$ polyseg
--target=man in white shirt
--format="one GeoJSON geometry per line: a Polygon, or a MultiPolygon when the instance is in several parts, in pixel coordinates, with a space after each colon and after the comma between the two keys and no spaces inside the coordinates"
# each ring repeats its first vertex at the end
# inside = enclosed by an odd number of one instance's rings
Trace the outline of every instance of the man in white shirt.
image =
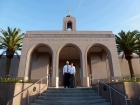
{"type": "Polygon", "coordinates": [[[70,88],[74,88],[75,86],[75,73],[76,75],[75,65],[74,67],[72,62],[71,64],[70,71],[70,88]]]}
{"type": "Polygon", "coordinates": [[[64,88],[66,88],[66,85],[69,89],[70,81],[70,68],[69,61],[66,61],[66,65],[63,67],[63,71],[64,81],[63,79],[64,83],[64,88]]]}

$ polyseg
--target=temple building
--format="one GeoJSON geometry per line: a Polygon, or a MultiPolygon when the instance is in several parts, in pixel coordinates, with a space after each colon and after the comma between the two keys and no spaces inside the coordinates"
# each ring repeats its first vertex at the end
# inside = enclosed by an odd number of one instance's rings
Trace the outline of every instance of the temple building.
{"type": "MultiPolygon", "coordinates": [[[[11,63],[10,74],[11,77],[18,77],[22,78],[26,80],[38,80],[42,78],[48,74],[49,72],[51,79],[51,85],[52,87],[56,87],[63,86],[63,65],[64,67],[66,61],[73,62],[73,63],[76,68],[76,85],[79,86],[88,87],[89,85],[89,74],[93,74],[95,78],[99,79],[106,80],[106,81],[114,79],[118,79],[124,76],[128,76],[130,75],[129,68],[127,61],[119,56],[118,55],[116,47],[115,37],[112,31],[80,31],[76,30],[76,18],[72,16],[69,13],[69,15],[63,18],[63,24],[62,22],[63,29],[59,31],[27,31],[24,37],[23,41],[23,45],[20,60],[20,62],[17,57],[14,57],[11,63]]],[[[132,60],[133,65],[135,74],[140,74],[140,70],[138,69],[140,66],[140,60],[137,55],[132,60]]],[[[4,56],[0,61],[0,68],[2,68],[0,75],[0,76],[4,76],[4,71],[6,58],[4,56]]]]}

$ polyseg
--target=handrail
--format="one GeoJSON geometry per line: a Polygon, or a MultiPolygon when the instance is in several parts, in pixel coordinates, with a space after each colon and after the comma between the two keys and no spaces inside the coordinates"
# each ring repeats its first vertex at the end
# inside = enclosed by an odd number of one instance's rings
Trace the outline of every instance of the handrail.
{"type": "MultiPolygon", "coordinates": [[[[108,87],[110,87],[108,88],[113,90],[124,97],[125,99],[126,105],[127,105],[127,100],[129,100],[131,103],[131,105],[132,105],[132,101],[131,100],[131,99],[126,98],[128,97],[124,95],[115,89],[104,82],[98,79],[97,78],[98,82],[98,96],[99,94],[99,84],[100,82],[108,87]]],[[[93,75],[93,79],[89,79],[91,80],[96,79],[93,74],[90,74],[89,77],[92,77],[93,75]]],[[[112,101],[111,90],[110,91],[110,95],[111,105],[112,105],[112,101]]]]}
{"type": "Polygon", "coordinates": [[[100,80],[99,81],[113,90],[126,98],[127,98],[127,97],[115,89],[105,83],[100,80]]]}
{"type": "MultiPolygon", "coordinates": [[[[48,81],[47,82],[46,84],[48,85],[49,84],[50,85],[50,74],[48,74],[44,77],[36,82],[36,83],[34,83],[25,89],[20,92],[13,97],[13,100],[12,100],[13,102],[12,102],[12,105],[15,105],[13,104],[14,103],[14,99],[21,94],[24,93],[27,90],[27,93],[28,93],[28,99],[27,99],[27,102],[29,104],[29,97],[31,97],[29,96],[29,89],[31,87],[38,83],[41,82],[40,84],[42,85],[42,81],[43,79],[47,78],[48,81]]],[[[40,88],[39,91],[41,96],[41,90],[43,90],[40,88]]],[[[10,103],[11,101],[7,102],[10,103]]],[[[42,87],[42,86],[41,86],[42,87]]]]}

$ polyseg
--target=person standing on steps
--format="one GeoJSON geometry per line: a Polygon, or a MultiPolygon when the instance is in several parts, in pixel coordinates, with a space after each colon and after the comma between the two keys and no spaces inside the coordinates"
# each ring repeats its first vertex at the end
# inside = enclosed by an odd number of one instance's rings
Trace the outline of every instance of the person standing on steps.
{"type": "Polygon", "coordinates": [[[64,88],[68,87],[69,89],[70,81],[70,68],[69,61],[66,61],[66,65],[64,65],[63,69],[64,83],[64,88]]]}
{"type": "Polygon", "coordinates": [[[74,88],[75,86],[75,73],[76,75],[75,65],[74,67],[72,62],[71,64],[70,71],[70,88],[74,88]]]}

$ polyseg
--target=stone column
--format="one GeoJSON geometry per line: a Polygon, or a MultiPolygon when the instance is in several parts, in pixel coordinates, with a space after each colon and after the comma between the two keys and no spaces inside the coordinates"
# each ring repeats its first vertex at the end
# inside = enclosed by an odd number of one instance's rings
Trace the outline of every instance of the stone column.
{"type": "Polygon", "coordinates": [[[51,84],[52,87],[59,87],[59,83],[58,70],[58,56],[60,55],[56,55],[58,54],[54,51],[52,59],[53,60],[52,64],[53,62],[52,67],[52,71],[51,84]]]}
{"type": "Polygon", "coordinates": [[[85,51],[82,51],[82,59],[81,57],[82,61],[82,72],[81,85],[84,87],[89,87],[89,79],[87,71],[87,56],[85,55],[85,51]]]}

